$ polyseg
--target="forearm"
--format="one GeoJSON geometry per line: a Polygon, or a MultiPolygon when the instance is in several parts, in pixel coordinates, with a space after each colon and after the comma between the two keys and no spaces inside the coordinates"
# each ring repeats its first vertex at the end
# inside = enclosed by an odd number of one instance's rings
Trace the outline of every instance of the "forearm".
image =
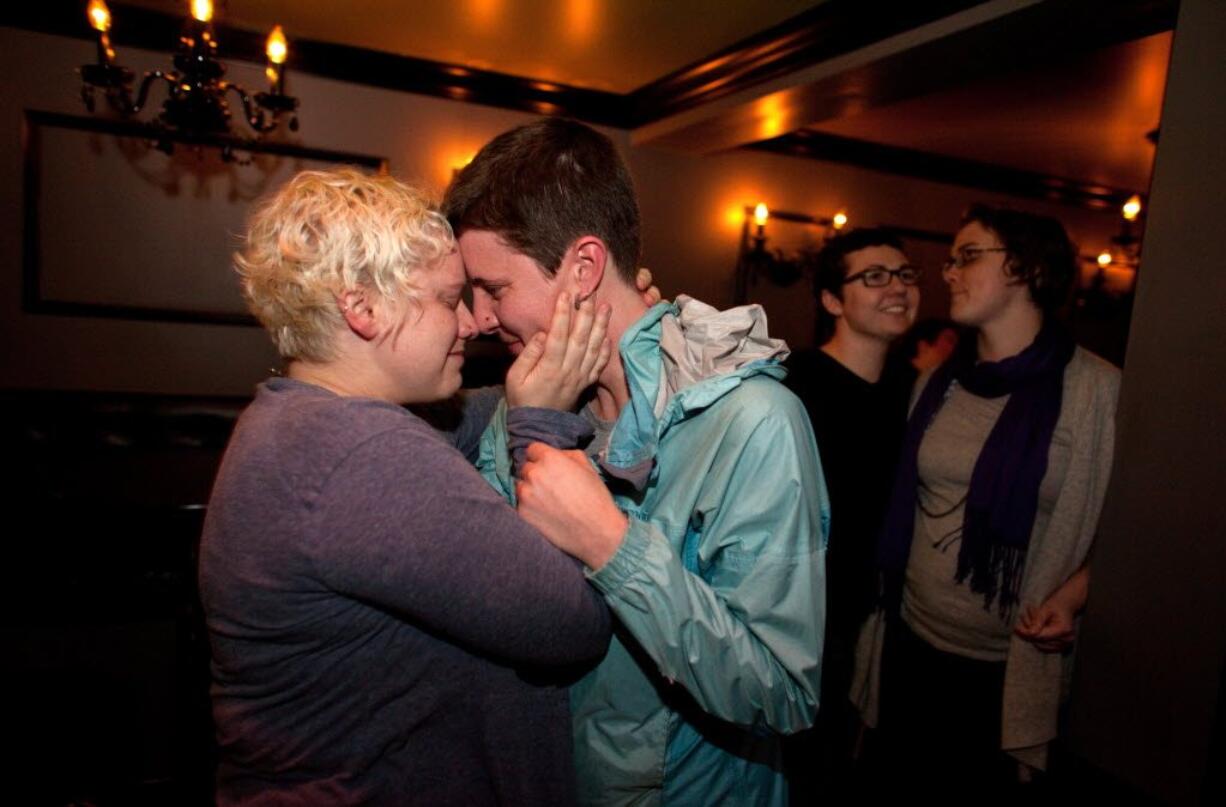
{"type": "Polygon", "coordinates": [[[379,438],[334,474],[335,484],[320,494],[318,536],[311,549],[328,582],[338,591],[380,606],[473,650],[510,661],[537,664],[566,664],[599,656],[609,639],[610,617],[602,599],[588,586],[578,565],[551,546],[486,486],[458,453],[422,440],[404,440],[390,433],[379,438]]]}
{"type": "Polygon", "coordinates": [[[581,447],[591,440],[593,433],[592,425],[581,416],[568,412],[545,408],[523,406],[508,408],[506,420],[508,440],[508,449],[512,458],[512,467],[517,473],[525,461],[524,453],[531,442],[541,442],[554,448],[565,450],[581,447]]]}
{"type": "Polygon", "coordinates": [[[1049,603],[1066,609],[1072,613],[1077,613],[1083,610],[1087,601],[1090,576],[1089,565],[1083,565],[1066,580],[1048,599],[1049,603]]]}
{"type": "Polygon", "coordinates": [[[824,604],[821,594],[822,556],[818,553],[790,560],[757,558],[755,571],[733,592],[720,592],[698,576],[687,571],[663,535],[650,524],[633,520],[621,547],[605,567],[591,575],[591,582],[604,593],[609,606],[657,665],[661,675],[684,687],[704,710],[721,719],[746,726],[765,727],[781,733],[791,733],[812,725],[818,704],[824,604]],[[772,578],[772,586],[758,586],[755,578],[772,578]]]}

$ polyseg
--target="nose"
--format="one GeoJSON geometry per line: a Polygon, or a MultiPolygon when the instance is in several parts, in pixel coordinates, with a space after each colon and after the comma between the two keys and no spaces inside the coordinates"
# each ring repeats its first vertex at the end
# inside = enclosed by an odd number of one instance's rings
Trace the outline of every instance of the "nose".
{"type": "Polygon", "coordinates": [[[476,287],[473,291],[473,308],[470,317],[475,320],[475,326],[482,334],[490,334],[496,332],[499,326],[499,321],[493,310],[492,300],[487,292],[476,287]]]}
{"type": "Polygon", "coordinates": [[[477,332],[477,325],[472,314],[465,303],[461,301],[457,309],[458,329],[458,334],[459,338],[466,341],[474,337],[477,332]]]}

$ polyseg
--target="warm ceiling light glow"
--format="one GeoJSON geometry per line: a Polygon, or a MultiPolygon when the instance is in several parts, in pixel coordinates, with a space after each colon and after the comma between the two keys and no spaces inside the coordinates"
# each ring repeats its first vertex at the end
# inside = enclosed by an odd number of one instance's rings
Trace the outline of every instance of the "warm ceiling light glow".
{"type": "Polygon", "coordinates": [[[848,223],[848,217],[844,211],[839,211],[832,218],[833,229],[840,230],[848,223]]]}
{"type": "Polygon", "coordinates": [[[210,22],[213,16],[213,4],[212,0],[191,0],[191,16],[199,22],[206,23],[210,22]]]}
{"type": "Polygon", "coordinates": [[[503,15],[503,0],[466,0],[467,18],[478,31],[487,32],[496,30],[503,15]]]}
{"type": "Polygon", "coordinates": [[[104,0],[90,0],[87,9],[87,16],[92,27],[99,32],[107,32],[111,26],[111,16],[108,8],[104,0]]]}
{"type": "Polygon", "coordinates": [[[1138,216],[1142,207],[1140,196],[1134,194],[1122,207],[1123,216],[1126,220],[1131,221],[1135,220],[1138,216]]]}
{"type": "Polygon", "coordinates": [[[279,65],[285,62],[287,55],[287,41],[283,32],[282,26],[278,25],[274,27],[267,40],[266,51],[269,61],[275,64],[279,65]]]}
{"type": "Polygon", "coordinates": [[[595,32],[598,11],[597,4],[594,0],[568,0],[565,9],[565,32],[571,44],[584,44],[591,41],[595,32]]]}
{"type": "Polygon", "coordinates": [[[769,217],[769,210],[765,203],[758,203],[754,209],[753,216],[754,222],[757,226],[761,227],[765,225],[769,217]]]}
{"type": "Polygon", "coordinates": [[[1104,251],[1097,256],[1097,262],[1099,266],[1106,266],[1112,263],[1112,257],[1109,251],[1104,251]]]}
{"type": "Polygon", "coordinates": [[[758,139],[772,139],[781,135],[786,131],[789,119],[788,110],[782,99],[781,94],[777,93],[762,98],[757,102],[754,114],[757,119],[758,139]]]}

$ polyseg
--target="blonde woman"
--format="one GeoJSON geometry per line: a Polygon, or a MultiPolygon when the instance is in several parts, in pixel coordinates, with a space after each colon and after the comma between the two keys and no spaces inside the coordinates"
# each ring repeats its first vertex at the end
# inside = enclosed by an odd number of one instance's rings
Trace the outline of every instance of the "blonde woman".
{"type": "MultiPolygon", "coordinates": [[[[237,266],[245,296],[286,362],[286,373],[264,382],[234,430],[216,481],[202,540],[200,582],[212,647],[213,701],[220,751],[219,804],[564,804],[574,800],[567,700],[555,669],[600,658],[611,634],[608,612],[575,563],[545,541],[480,478],[469,462],[496,399],[477,395],[451,439],[403,407],[448,398],[458,390],[465,343],[476,331],[461,295],[466,279],[451,230],[421,193],[395,180],[347,170],[301,173],[255,212],[237,266]]],[[[508,376],[507,399],[539,427],[540,407],[568,409],[608,359],[607,313],[559,304],[551,333],[534,339],[508,376]]],[[[572,530],[624,529],[625,523],[598,481],[584,486],[589,470],[576,466],[567,494],[588,518],[572,530]]],[[[563,432],[579,418],[559,414],[543,431],[563,432]]]]}

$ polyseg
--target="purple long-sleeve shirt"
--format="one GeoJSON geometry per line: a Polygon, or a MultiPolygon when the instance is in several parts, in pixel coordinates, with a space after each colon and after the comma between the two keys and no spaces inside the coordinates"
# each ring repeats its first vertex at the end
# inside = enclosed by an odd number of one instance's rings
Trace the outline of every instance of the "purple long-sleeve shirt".
{"type": "MultiPolygon", "coordinates": [[[[443,434],[400,407],[370,399],[346,398],[292,379],[270,379],[238,422],[215,484],[201,546],[200,584],[212,644],[214,709],[221,752],[218,803],[335,804],[565,804],[574,800],[568,708],[557,667],[597,659],[606,649],[610,628],[608,612],[575,563],[551,546],[494,493],[443,434]]],[[[459,443],[471,445],[478,430],[470,421],[456,432],[459,443]]]]}

